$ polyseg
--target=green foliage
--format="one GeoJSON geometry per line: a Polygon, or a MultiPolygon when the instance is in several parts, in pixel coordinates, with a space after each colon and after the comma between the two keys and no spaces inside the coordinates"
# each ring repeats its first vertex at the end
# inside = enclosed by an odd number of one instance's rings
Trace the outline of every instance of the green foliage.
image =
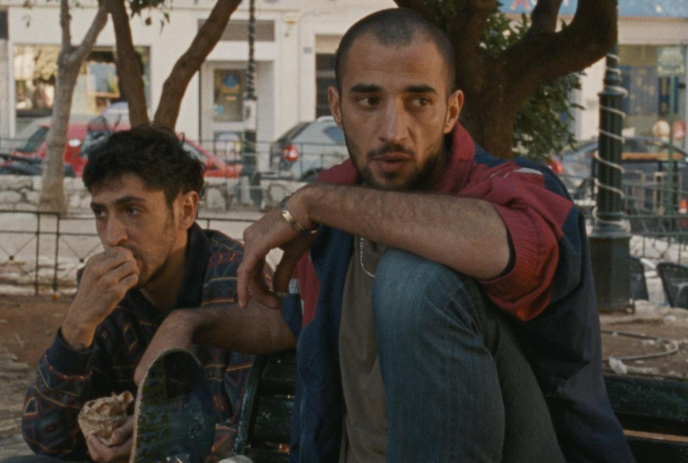
{"type": "Polygon", "coordinates": [[[137,15],[142,16],[142,12],[146,11],[146,16],[144,20],[145,25],[149,26],[153,24],[152,11],[158,10],[163,18],[159,22],[161,31],[166,23],[169,23],[170,19],[169,11],[171,4],[171,0],[129,0],[132,18],[137,15]]]}
{"type": "MultiPolygon", "coordinates": [[[[513,143],[514,152],[539,162],[549,159],[554,154],[560,153],[569,146],[573,146],[576,141],[567,121],[573,119],[573,109],[583,107],[569,101],[572,90],[580,89],[580,74],[572,74],[554,80],[542,85],[524,104],[517,116],[514,124],[513,143]]],[[[530,16],[522,15],[520,22],[513,22],[503,13],[497,10],[489,16],[487,26],[481,37],[480,47],[491,55],[498,55],[525,35],[530,24],[530,16]]],[[[457,0],[426,0],[426,4],[430,9],[438,23],[446,29],[448,19],[455,16],[457,0]]]]}
{"type": "MultiPolygon", "coordinates": [[[[575,135],[571,132],[568,121],[573,119],[573,109],[583,107],[569,101],[572,92],[580,88],[580,74],[575,73],[555,79],[540,86],[532,96],[524,103],[516,117],[513,136],[513,147],[515,152],[538,162],[542,162],[570,147],[576,143],[575,135]]],[[[481,39],[481,47],[491,54],[497,54],[522,38],[526,33],[530,25],[530,18],[524,14],[519,23],[512,23],[503,13],[496,11],[489,17],[488,25],[481,39]]]]}

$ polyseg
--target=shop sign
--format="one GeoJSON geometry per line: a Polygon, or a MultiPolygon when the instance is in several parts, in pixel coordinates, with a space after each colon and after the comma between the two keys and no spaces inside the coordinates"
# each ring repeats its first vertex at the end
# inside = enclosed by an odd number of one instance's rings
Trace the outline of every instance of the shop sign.
{"type": "Polygon", "coordinates": [[[678,76],[681,77],[685,75],[685,58],[682,47],[660,47],[658,50],[658,60],[657,75],[660,77],[674,77],[678,76]]]}

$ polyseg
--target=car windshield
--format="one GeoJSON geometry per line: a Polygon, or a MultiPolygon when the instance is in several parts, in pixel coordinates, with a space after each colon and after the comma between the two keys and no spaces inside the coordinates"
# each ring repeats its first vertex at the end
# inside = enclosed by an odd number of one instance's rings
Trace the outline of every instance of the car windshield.
{"type": "Polygon", "coordinates": [[[38,150],[40,146],[46,138],[49,130],[48,127],[41,126],[37,129],[26,141],[23,145],[18,148],[17,147],[17,151],[25,153],[32,153],[38,150]]]}
{"type": "Polygon", "coordinates": [[[79,155],[84,158],[88,157],[89,152],[91,147],[96,144],[107,139],[113,132],[107,131],[93,130],[89,130],[85,136],[80,150],[79,155]]]}
{"type": "Polygon", "coordinates": [[[324,129],[324,133],[333,141],[337,144],[345,144],[345,139],[343,130],[336,126],[331,126],[324,129]]]}
{"type": "Polygon", "coordinates": [[[277,141],[282,142],[289,140],[291,140],[301,133],[309,124],[306,122],[301,122],[284,133],[277,141]]]}

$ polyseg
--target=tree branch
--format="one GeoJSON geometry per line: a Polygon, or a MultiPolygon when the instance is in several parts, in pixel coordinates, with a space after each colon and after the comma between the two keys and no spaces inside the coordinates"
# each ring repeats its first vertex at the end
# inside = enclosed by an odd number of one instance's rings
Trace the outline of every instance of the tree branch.
{"type": "Polygon", "coordinates": [[[394,0],[399,7],[413,10],[431,20],[433,17],[431,10],[427,6],[424,0],[394,0]]]}
{"type": "Polygon", "coordinates": [[[134,48],[129,19],[126,10],[124,0],[103,0],[112,16],[116,40],[117,61],[118,75],[121,82],[121,87],[128,103],[130,123],[132,127],[149,123],[143,78],[138,58],[134,48]]]}
{"type": "Polygon", "coordinates": [[[505,69],[509,74],[508,82],[515,98],[524,101],[543,83],[585,68],[602,58],[617,40],[617,0],[579,0],[575,15],[570,25],[558,32],[529,33],[502,54],[505,69]]]}
{"type": "Polygon", "coordinates": [[[454,43],[457,51],[460,55],[467,56],[476,53],[482,33],[487,26],[487,21],[490,15],[497,7],[496,0],[457,0],[457,12],[455,17],[448,22],[447,28],[447,32],[454,43]]]}
{"type": "Polygon", "coordinates": [[[104,2],[101,2],[95,17],[80,44],[76,49],[74,49],[70,57],[70,60],[83,61],[91,50],[95,43],[99,34],[105,26],[107,22],[108,11],[105,7],[104,2]]]}
{"type": "Polygon", "coordinates": [[[155,114],[154,121],[174,129],[179,113],[183,96],[190,81],[222,36],[231,15],[242,1],[240,0],[218,0],[211,12],[207,20],[200,29],[187,51],[178,59],[164,84],[158,107],[155,114]]]}
{"type": "Polygon", "coordinates": [[[62,34],[62,51],[68,53],[71,49],[72,45],[71,40],[71,29],[70,25],[71,19],[71,15],[69,9],[69,0],[60,0],[60,23],[62,34]]]}
{"type": "Polygon", "coordinates": [[[532,23],[529,32],[537,33],[538,32],[555,32],[556,30],[558,14],[561,6],[562,0],[539,0],[534,9],[531,15],[532,23]]]}

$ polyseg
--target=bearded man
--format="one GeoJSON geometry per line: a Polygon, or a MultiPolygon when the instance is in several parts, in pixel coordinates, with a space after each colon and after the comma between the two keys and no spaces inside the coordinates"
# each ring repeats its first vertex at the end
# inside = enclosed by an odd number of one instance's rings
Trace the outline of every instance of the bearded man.
{"type": "MultiPolygon", "coordinates": [[[[107,447],[94,436],[85,441],[76,418],[85,401],[125,391],[135,392],[134,371],[160,324],[174,309],[187,309],[218,302],[231,305],[236,299],[236,272],[244,251],[239,243],[216,231],[201,229],[195,221],[204,186],[204,166],[185,151],[181,142],[171,131],[141,125],[131,130],[115,133],[91,154],[83,175],[84,182],[89,192],[97,229],[104,251],[92,256],[80,272],[77,292],[52,346],[41,358],[35,380],[28,392],[24,406],[23,433],[25,440],[38,456],[14,459],[25,462],[54,461],[58,459],[108,462],[128,460],[132,444],[133,418],[113,432],[114,446],[107,447]]],[[[209,375],[217,419],[214,450],[210,462],[232,455],[236,423],[246,378],[252,363],[251,357],[225,350],[189,344],[180,347],[192,349],[209,375]]]]}
{"type": "MultiPolygon", "coordinates": [[[[275,310],[262,320],[250,320],[238,308],[220,313],[179,312],[168,320],[168,331],[245,352],[274,351],[297,345],[298,373],[292,432],[291,461],[308,463],[493,462],[630,462],[634,461],[608,400],[602,376],[600,331],[583,218],[559,180],[548,169],[521,159],[499,160],[482,151],[458,121],[464,97],[454,86],[455,60],[450,40],[432,22],[407,9],[381,11],[359,21],[346,32],[337,51],[336,86],[329,89],[329,103],[336,122],[344,131],[351,159],[319,175],[318,181],[299,190],[245,231],[245,254],[238,272],[240,306],[247,306],[250,297],[275,310]],[[279,247],[285,250],[270,290],[261,273],[268,251],[279,247]],[[265,332],[260,343],[250,345],[241,335],[248,330],[265,332]]],[[[152,345],[169,345],[163,329],[152,345]]]]}

